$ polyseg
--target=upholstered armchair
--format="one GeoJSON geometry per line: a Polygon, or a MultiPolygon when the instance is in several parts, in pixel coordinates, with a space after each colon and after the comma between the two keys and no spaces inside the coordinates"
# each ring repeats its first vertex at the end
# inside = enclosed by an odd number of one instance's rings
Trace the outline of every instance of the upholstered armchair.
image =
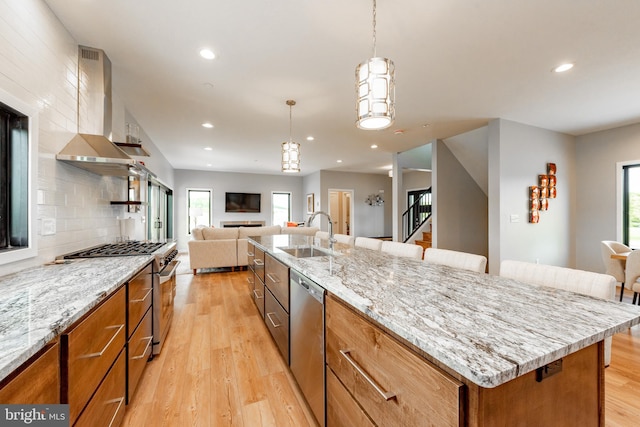
{"type": "Polygon", "coordinates": [[[621,284],[620,301],[622,301],[625,287],[625,260],[613,259],[610,256],[619,253],[630,252],[631,248],[621,243],[614,241],[601,241],[601,251],[602,257],[606,270],[606,274],[613,276],[617,282],[621,284]]]}

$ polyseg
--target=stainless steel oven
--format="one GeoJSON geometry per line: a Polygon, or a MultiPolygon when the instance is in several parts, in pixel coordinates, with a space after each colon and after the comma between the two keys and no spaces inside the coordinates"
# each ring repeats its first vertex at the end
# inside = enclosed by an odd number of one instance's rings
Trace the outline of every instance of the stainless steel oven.
{"type": "Polygon", "coordinates": [[[153,295],[153,355],[159,354],[170,328],[173,316],[174,306],[174,301],[176,293],[176,271],[180,261],[173,259],[168,261],[154,274],[153,295]]]}

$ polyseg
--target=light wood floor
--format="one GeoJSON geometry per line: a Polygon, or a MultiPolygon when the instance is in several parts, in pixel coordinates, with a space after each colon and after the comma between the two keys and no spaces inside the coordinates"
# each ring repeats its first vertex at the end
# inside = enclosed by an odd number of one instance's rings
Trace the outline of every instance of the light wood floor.
{"type": "MultiPolygon", "coordinates": [[[[148,364],[133,401],[128,407],[123,426],[131,427],[160,426],[237,426],[248,427],[271,426],[313,426],[315,423],[296,386],[248,294],[245,272],[192,274],[184,268],[178,276],[176,304],[173,325],[162,353],[148,364]]],[[[628,332],[618,334],[614,337],[611,364],[605,371],[606,403],[606,427],[640,425],[640,328],[636,327],[628,332]]]]}

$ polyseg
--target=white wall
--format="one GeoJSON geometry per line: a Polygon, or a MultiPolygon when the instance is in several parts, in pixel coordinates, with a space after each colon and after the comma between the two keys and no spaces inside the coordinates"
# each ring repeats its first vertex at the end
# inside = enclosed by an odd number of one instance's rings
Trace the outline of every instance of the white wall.
{"type": "MultiPolygon", "coordinates": [[[[392,232],[391,222],[392,216],[392,179],[385,174],[370,174],[329,171],[321,171],[321,201],[320,210],[328,212],[328,189],[354,189],[354,229],[352,235],[357,236],[390,236],[392,232]],[[385,203],[381,206],[370,206],[364,202],[369,194],[379,194],[380,190],[383,191],[385,203]]],[[[321,229],[328,230],[326,219],[322,217],[321,229]]]]}
{"type": "MultiPolygon", "coordinates": [[[[125,208],[121,206],[110,206],[110,200],[125,200],[127,184],[123,178],[103,177],[55,160],[55,156],[67,143],[77,131],[77,66],[78,44],[42,0],[0,0],[0,89],[23,102],[37,112],[39,125],[38,140],[38,176],[35,184],[38,202],[35,211],[38,223],[37,236],[38,255],[34,258],[0,266],[0,275],[6,274],[53,260],[57,255],[113,240],[120,233],[116,218],[125,214],[125,208]],[[42,218],[56,218],[56,235],[41,236],[40,225],[42,218]]],[[[164,161],[158,157],[154,161],[164,161]]]]}
{"type": "Polygon", "coordinates": [[[576,141],[572,136],[501,119],[489,123],[489,235],[489,272],[498,273],[501,260],[510,259],[568,267],[575,267],[575,221],[576,216],[575,165],[576,141]],[[527,187],[537,184],[539,174],[545,174],[547,163],[557,163],[557,198],[550,200],[549,211],[542,212],[539,224],[528,223],[529,200],[527,187]],[[517,215],[517,222],[510,222],[511,215],[517,215]]]}
{"type": "Polygon", "coordinates": [[[433,187],[432,194],[433,209],[432,226],[434,247],[488,256],[488,203],[487,196],[469,173],[449,149],[444,141],[437,141],[434,145],[433,187]]]}
{"type": "Polygon", "coordinates": [[[303,178],[299,176],[272,175],[184,170],[175,170],[175,184],[174,193],[176,236],[179,251],[187,251],[187,243],[189,239],[187,217],[187,188],[207,188],[213,190],[213,220],[212,225],[219,227],[221,221],[264,221],[266,225],[271,225],[271,193],[275,191],[292,192],[292,221],[302,221],[306,219],[306,195],[303,191],[303,178]],[[225,192],[240,192],[261,193],[261,213],[225,213],[225,192]]]}
{"type": "Polygon", "coordinates": [[[621,221],[616,209],[618,189],[616,187],[616,162],[640,161],[640,123],[605,131],[598,132],[578,137],[576,145],[576,211],[576,268],[600,272],[605,272],[604,264],[600,253],[600,241],[621,239],[621,226],[617,227],[617,221],[621,221]]]}
{"type": "Polygon", "coordinates": [[[305,195],[304,200],[301,200],[302,207],[302,211],[304,215],[303,221],[306,221],[309,216],[307,213],[307,204],[306,195],[313,194],[314,200],[314,211],[318,211],[322,209],[320,209],[322,199],[328,196],[321,193],[321,187],[320,180],[321,178],[320,171],[319,171],[303,177],[303,191],[305,195]]]}

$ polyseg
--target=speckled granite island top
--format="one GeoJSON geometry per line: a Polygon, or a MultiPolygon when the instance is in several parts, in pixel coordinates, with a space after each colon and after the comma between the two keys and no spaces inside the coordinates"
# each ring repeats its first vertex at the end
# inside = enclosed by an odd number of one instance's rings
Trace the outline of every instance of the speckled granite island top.
{"type": "Polygon", "coordinates": [[[152,260],[152,255],[83,259],[64,264],[47,265],[0,277],[0,381],[68,327],[120,286],[131,278],[152,260]]]}
{"type": "Polygon", "coordinates": [[[436,265],[429,265],[417,260],[396,257],[376,251],[336,244],[333,256],[297,258],[286,253],[278,248],[310,244],[326,247],[328,242],[301,236],[277,235],[250,238],[257,246],[314,281],[368,317],[417,347],[439,364],[482,387],[494,387],[640,323],[640,307],[613,301],[606,301],[566,291],[535,286],[492,275],[475,273],[436,265]]]}

